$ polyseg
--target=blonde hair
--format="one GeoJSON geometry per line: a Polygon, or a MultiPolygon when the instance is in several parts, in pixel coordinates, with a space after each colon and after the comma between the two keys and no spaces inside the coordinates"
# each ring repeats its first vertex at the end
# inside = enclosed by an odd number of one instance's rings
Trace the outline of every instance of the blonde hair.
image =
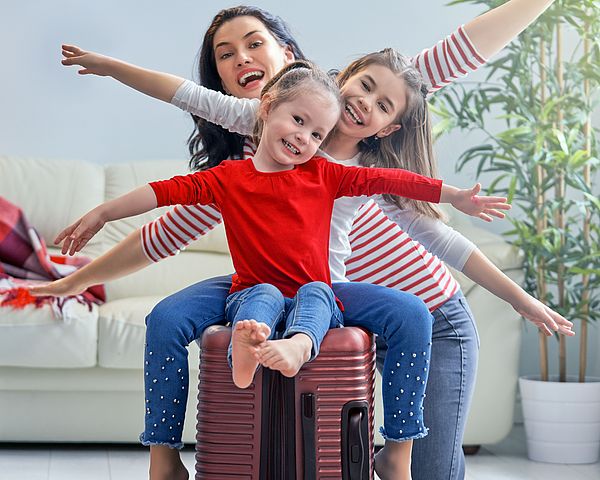
{"type": "MultiPolygon", "coordinates": [[[[337,107],[341,111],[341,97],[339,88],[334,78],[311,62],[304,60],[299,60],[287,65],[274,75],[261,91],[261,99],[268,93],[271,108],[294,99],[302,94],[319,95],[331,98],[333,107],[337,107]]],[[[262,119],[258,117],[253,134],[253,139],[256,145],[259,144],[264,124],[262,119]]]]}
{"type": "MultiPolygon", "coordinates": [[[[437,178],[437,167],[432,146],[431,123],[426,98],[428,89],[421,74],[412,64],[411,59],[390,48],[366,55],[353,62],[338,74],[337,79],[340,88],[351,77],[370,65],[380,65],[388,68],[403,80],[407,88],[407,107],[399,115],[395,122],[401,125],[400,129],[383,138],[369,138],[360,143],[360,164],[364,166],[372,166],[388,168],[401,168],[433,178],[437,178]]],[[[407,199],[391,195],[384,195],[385,200],[401,208],[409,207],[420,213],[436,219],[444,219],[444,216],[435,204],[407,199]]]]}

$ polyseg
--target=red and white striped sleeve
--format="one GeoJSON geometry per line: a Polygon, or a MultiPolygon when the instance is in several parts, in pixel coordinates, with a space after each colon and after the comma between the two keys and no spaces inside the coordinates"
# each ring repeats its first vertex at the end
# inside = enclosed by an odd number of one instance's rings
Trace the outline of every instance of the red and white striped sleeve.
{"type": "MultiPolygon", "coordinates": [[[[178,205],[160,217],[142,227],[140,233],[143,252],[150,261],[156,262],[178,253],[193,241],[206,234],[222,221],[220,212],[216,206],[199,204],[188,206],[178,205]]],[[[243,154],[245,158],[253,156],[255,152],[255,145],[248,139],[244,145],[243,154]]]]}
{"type": "Polygon", "coordinates": [[[388,219],[380,208],[372,199],[360,208],[349,236],[352,254],[346,261],[346,276],[350,281],[371,283],[411,293],[421,298],[431,311],[437,309],[458,291],[459,285],[443,262],[437,257],[428,251],[418,242],[412,239],[395,223],[388,219]]]}
{"type": "Polygon", "coordinates": [[[438,90],[484,65],[486,60],[477,50],[465,31],[464,26],[462,26],[432,47],[424,50],[413,58],[413,63],[429,84],[429,94],[433,93],[438,90]]]}
{"type": "Polygon", "coordinates": [[[213,205],[198,205],[188,206],[178,205],[152,222],[144,225],[141,229],[142,250],[151,261],[156,262],[166,257],[175,255],[190,243],[214,228],[222,220],[219,210],[213,205]]]}

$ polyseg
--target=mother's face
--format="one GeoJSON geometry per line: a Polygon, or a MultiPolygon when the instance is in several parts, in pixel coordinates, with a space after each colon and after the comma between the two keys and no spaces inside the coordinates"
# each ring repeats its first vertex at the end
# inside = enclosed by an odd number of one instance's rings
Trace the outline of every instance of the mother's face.
{"type": "Polygon", "coordinates": [[[224,23],[214,34],[213,47],[217,70],[222,82],[225,91],[234,96],[242,98],[258,98],[263,87],[282,67],[294,60],[294,56],[289,46],[281,46],[263,23],[258,19],[252,16],[239,16],[224,23]]]}

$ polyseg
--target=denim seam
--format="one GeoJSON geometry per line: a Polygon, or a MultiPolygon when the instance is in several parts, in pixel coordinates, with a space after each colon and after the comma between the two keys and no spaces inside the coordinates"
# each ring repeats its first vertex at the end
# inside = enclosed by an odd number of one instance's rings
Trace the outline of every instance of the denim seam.
{"type": "Polygon", "coordinates": [[[401,443],[407,441],[413,440],[420,439],[428,435],[429,429],[425,426],[423,432],[420,432],[411,436],[400,438],[393,438],[387,435],[384,427],[380,427],[379,431],[382,437],[387,441],[391,441],[397,443],[401,443]]]}
{"type": "MultiPolygon", "coordinates": [[[[459,341],[461,356],[461,378],[458,409],[457,414],[457,425],[459,425],[463,414],[462,407],[464,399],[465,381],[465,372],[464,343],[461,336],[458,333],[454,325],[443,310],[439,310],[438,312],[441,316],[451,328],[454,335],[459,341]]],[[[455,428],[455,436],[453,440],[451,467],[450,470],[450,478],[453,478],[456,470],[457,456],[458,428],[455,428]]],[[[463,309],[464,308],[458,297],[456,299],[463,309]]],[[[458,291],[455,295],[459,295],[458,291]]]]}
{"type": "Polygon", "coordinates": [[[464,296],[463,297],[458,299],[461,306],[470,320],[476,335],[477,345],[478,352],[480,349],[480,339],[475,320],[473,315],[464,296]]]}
{"type": "Polygon", "coordinates": [[[299,310],[298,306],[301,304],[301,297],[303,294],[303,292],[300,288],[296,294],[297,299],[296,303],[296,307],[293,314],[291,326],[287,330],[286,328],[285,336],[287,339],[290,335],[288,334],[302,333],[306,335],[310,338],[312,342],[311,355],[308,361],[314,360],[318,354],[316,337],[309,331],[305,331],[301,329],[297,329],[295,326],[296,322],[296,318],[299,310]]]}
{"type": "MultiPolygon", "coordinates": [[[[461,379],[459,397],[457,417],[457,425],[460,424],[463,413],[463,408],[465,385],[465,362],[464,343],[462,338],[458,333],[453,323],[449,321],[449,320],[445,313],[441,312],[446,320],[451,327],[454,334],[459,341],[461,356],[461,379]]],[[[455,435],[453,443],[451,468],[450,473],[451,473],[450,478],[453,478],[456,470],[457,456],[457,446],[459,434],[457,427],[455,430],[455,435]]],[[[460,299],[457,298],[458,303],[464,308],[460,299]]]]}
{"type": "Polygon", "coordinates": [[[168,442],[161,442],[145,440],[143,439],[144,433],[140,433],[139,440],[143,446],[166,446],[172,449],[176,449],[179,450],[183,449],[185,443],[181,442],[170,443],[168,442]]]}

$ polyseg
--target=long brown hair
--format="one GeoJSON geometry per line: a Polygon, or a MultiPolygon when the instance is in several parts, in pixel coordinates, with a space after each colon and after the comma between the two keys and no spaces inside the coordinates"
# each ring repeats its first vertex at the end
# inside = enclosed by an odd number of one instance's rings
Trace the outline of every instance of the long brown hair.
{"type": "MultiPolygon", "coordinates": [[[[340,88],[351,77],[372,64],[380,65],[388,68],[403,80],[407,88],[407,106],[394,122],[402,125],[400,129],[383,138],[365,138],[360,144],[360,165],[390,168],[402,168],[422,175],[437,178],[437,167],[432,146],[431,122],[426,97],[428,90],[421,74],[413,65],[410,59],[391,48],[386,49],[366,55],[354,61],[338,74],[337,79],[340,88]]],[[[435,204],[411,200],[391,195],[384,195],[384,200],[401,208],[409,207],[422,214],[438,219],[444,219],[443,214],[435,204]]]]}
{"type": "MultiPolygon", "coordinates": [[[[214,36],[221,26],[227,22],[242,16],[252,16],[260,21],[281,47],[289,47],[296,59],[303,59],[304,55],[286,23],[279,17],[257,7],[242,5],[221,10],[216,14],[206,32],[198,55],[197,72],[199,83],[209,89],[225,93],[222,82],[217,70],[214,52],[214,36]]],[[[189,164],[192,170],[204,170],[217,165],[226,158],[242,158],[246,137],[226,130],[220,126],[192,114],[194,129],[188,139],[188,146],[191,157],[189,164]]]]}

